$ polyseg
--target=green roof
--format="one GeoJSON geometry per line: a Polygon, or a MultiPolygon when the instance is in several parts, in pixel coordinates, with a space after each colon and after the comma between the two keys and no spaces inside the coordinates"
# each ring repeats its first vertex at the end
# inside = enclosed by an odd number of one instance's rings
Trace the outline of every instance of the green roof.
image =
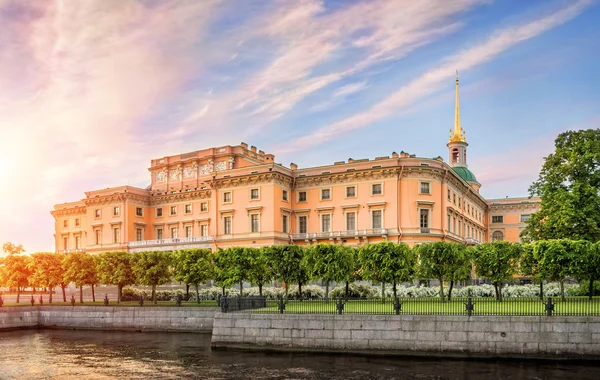
{"type": "Polygon", "coordinates": [[[464,167],[454,167],[453,170],[464,180],[468,182],[478,182],[475,176],[468,168],[464,167]]]}

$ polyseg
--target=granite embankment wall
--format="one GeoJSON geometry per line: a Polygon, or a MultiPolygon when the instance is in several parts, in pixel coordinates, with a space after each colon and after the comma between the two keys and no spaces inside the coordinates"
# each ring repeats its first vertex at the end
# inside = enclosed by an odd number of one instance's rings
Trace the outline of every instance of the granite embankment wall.
{"type": "Polygon", "coordinates": [[[211,333],[213,326],[213,320],[217,308],[183,307],[129,307],[77,306],[73,307],[63,306],[34,306],[32,307],[10,307],[0,308],[0,330],[27,328],[53,328],[78,329],[123,330],[162,331],[201,332],[211,333]]]}
{"type": "Polygon", "coordinates": [[[212,342],[214,348],[264,348],[319,351],[335,351],[367,353],[406,354],[430,354],[450,356],[481,357],[585,358],[598,359],[600,355],[600,317],[519,317],[479,316],[475,317],[451,316],[342,315],[268,315],[231,313],[227,314],[215,313],[212,342]]]}

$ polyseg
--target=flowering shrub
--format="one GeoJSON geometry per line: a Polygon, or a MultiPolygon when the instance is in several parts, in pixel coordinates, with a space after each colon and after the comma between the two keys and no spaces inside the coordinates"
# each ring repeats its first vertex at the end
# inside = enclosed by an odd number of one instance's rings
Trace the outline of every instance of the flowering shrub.
{"type": "MultiPolygon", "coordinates": [[[[206,299],[213,300],[217,299],[220,294],[221,296],[224,290],[220,287],[216,287],[211,287],[205,288],[199,290],[199,294],[201,299],[206,299]]],[[[232,288],[226,288],[225,293],[229,296],[235,296],[239,295],[239,290],[232,288]]],[[[191,296],[195,299],[195,291],[191,296]]]]}
{"type": "MultiPolygon", "coordinates": [[[[267,287],[263,287],[262,291],[262,295],[270,299],[274,299],[283,294],[284,294],[284,289],[282,288],[267,287]]],[[[244,289],[244,296],[259,296],[260,292],[258,287],[249,287],[251,288],[244,289]]]]}
{"type": "MultiPolygon", "coordinates": [[[[145,300],[151,300],[152,294],[151,290],[144,289],[128,288],[124,288],[122,291],[122,301],[137,301],[143,296],[145,300]]],[[[176,300],[178,293],[184,300],[185,296],[185,292],[182,290],[159,290],[155,292],[156,296],[156,300],[161,301],[165,301],[176,300]]]]}
{"type": "MultiPolygon", "coordinates": [[[[325,290],[321,286],[315,285],[303,285],[302,288],[302,298],[325,298],[325,290]]],[[[298,287],[297,285],[293,285],[289,287],[288,293],[288,297],[292,298],[296,298],[299,296],[298,287]]],[[[285,292],[285,290],[282,291],[285,292]]]]}
{"type": "MultiPolygon", "coordinates": [[[[373,298],[380,296],[380,290],[377,288],[369,285],[353,283],[349,285],[349,290],[348,297],[373,298]]],[[[329,298],[341,298],[346,296],[346,289],[345,285],[336,287],[329,292],[329,298]]]]}

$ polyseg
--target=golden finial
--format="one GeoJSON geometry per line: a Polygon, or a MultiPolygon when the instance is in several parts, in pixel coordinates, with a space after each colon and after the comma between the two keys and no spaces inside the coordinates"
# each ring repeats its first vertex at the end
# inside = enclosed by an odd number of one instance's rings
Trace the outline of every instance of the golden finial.
{"type": "Polygon", "coordinates": [[[462,130],[460,122],[460,115],[459,92],[459,85],[458,70],[456,70],[456,86],[455,109],[455,116],[454,129],[451,133],[449,143],[458,142],[466,142],[466,133],[462,130]]]}

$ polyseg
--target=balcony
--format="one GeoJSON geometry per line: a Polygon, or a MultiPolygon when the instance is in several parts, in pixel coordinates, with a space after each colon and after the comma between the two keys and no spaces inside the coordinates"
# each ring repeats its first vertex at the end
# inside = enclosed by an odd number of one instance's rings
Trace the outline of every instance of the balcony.
{"type": "Polygon", "coordinates": [[[421,226],[420,231],[423,234],[427,234],[431,233],[431,229],[429,228],[422,227],[421,226]]]}
{"type": "Polygon", "coordinates": [[[319,232],[303,233],[291,234],[292,240],[307,240],[330,239],[353,238],[358,238],[362,237],[364,238],[372,236],[387,236],[387,230],[384,228],[376,228],[374,229],[348,230],[325,232],[319,232]]]}
{"type": "Polygon", "coordinates": [[[465,241],[466,245],[478,245],[482,243],[478,240],[473,238],[465,238],[465,241]]]}
{"type": "Polygon", "coordinates": [[[64,250],[57,250],[54,252],[59,253],[67,254],[70,253],[79,253],[86,252],[82,249],[66,249],[64,250]]]}
{"type": "Polygon", "coordinates": [[[212,236],[199,236],[197,237],[180,238],[164,239],[153,240],[133,241],[128,243],[128,248],[130,249],[139,250],[140,248],[155,247],[162,247],[182,245],[207,245],[214,240],[212,236]]]}

